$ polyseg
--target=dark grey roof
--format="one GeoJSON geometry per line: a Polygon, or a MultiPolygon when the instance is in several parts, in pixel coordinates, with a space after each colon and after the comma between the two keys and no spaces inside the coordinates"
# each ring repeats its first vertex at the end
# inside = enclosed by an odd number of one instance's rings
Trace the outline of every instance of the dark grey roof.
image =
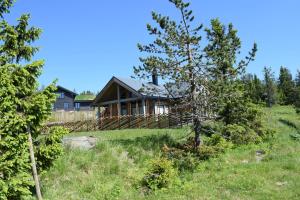
{"type": "Polygon", "coordinates": [[[156,85],[151,82],[144,82],[140,80],[128,78],[118,77],[114,77],[117,79],[144,96],[153,97],[163,97],[167,98],[168,96],[168,92],[164,86],[160,85],[156,85]]]}
{"type": "Polygon", "coordinates": [[[116,77],[112,77],[108,83],[106,85],[100,92],[96,97],[94,101],[94,106],[99,101],[101,97],[110,86],[115,82],[122,86],[126,88],[140,97],[157,98],[163,98],[168,99],[175,98],[179,98],[183,96],[182,94],[185,92],[187,87],[178,87],[174,84],[171,83],[163,85],[156,85],[151,82],[146,82],[139,80],[130,78],[116,77]]]}
{"type": "Polygon", "coordinates": [[[57,90],[62,90],[69,93],[73,94],[74,96],[78,95],[78,94],[74,92],[59,85],[55,86],[57,87],[57,90]]]}

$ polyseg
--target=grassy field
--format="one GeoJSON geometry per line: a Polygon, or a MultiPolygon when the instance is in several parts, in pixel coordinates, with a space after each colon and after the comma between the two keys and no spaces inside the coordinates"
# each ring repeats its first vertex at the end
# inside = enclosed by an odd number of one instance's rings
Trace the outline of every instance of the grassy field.
{"type": "Polygon", "coordinates": [[[122,199],[204,199],[300,199],[300,141],[291,140],[290,134],[296,134],[300,123],[300,119],[291,107],[276,107],[265,110],[265,121],[266,125],[276,130],[275,138],[271,141],[256,145],[249,145],[230,150],[218,157],[204,162],[193,172],[186,172],[182,174],[176,184],[170,188],[145,195],[140,187],[139,182],[144,174],[150,159],[159,156],[161,147],[165,144],[171,144],[184,138],[188,132],[184,129],[166,130],[129,130],[80,133],[75,135],[92,135],[97,137],[99,141],[95,149],[88,151],[72,150],[66,149],[64,156],[57,160],[51,170],[42,176],[42,188],[45,199],[122,199]],[[263,150],[267,152],[262,160],[258,161],[256,155],[256,150],[263,150]]]}

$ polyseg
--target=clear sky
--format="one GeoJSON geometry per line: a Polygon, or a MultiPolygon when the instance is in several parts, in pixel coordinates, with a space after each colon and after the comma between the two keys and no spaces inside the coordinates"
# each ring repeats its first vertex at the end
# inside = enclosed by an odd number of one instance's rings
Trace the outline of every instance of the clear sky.
{"type": "MultiPolygon", "coordinates": [[[[12,23],[23,13],[31,13],[31,24],[43,29],[43,34],[40,40],[35,44],[42,48],[35,58],[45,59],[46,63],[43,74],[40,79],[41,84],[47,85],[57,77],[60,85],[78,92],[85,90],[99,91],[113,75],[117,76],[126,77],[133,75],[132,67],[138,64],[139,53],[136,47],[137,42],[146,42],[150,40],[145,27],[146,23],[151,22],[151,10],[176,17],[177,13],[168,0],[73,0],[17,0],[7,19],[12,23]]],[[[264,66],[271,66],[277,75],[281,65],[288,67],[294,75],[300,67],[300,0],[190,0],[197,21],[207,26],[210,19],[218,17],[224,23],[232,22],[237,29],[242,42],[244,56],[251,48],[254,41],[258,43],[258,53],[255,61],[249,65],[247,72],[255,73],[262,77],[262,70],[264,66]]]]}

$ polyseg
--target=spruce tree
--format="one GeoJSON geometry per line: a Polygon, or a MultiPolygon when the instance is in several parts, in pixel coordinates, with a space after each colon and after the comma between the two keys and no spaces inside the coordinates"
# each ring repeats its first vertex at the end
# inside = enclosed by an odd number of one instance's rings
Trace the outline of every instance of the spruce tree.
{"type": "Polygon", "coordinates": [[[263,101],[263,86],[262,81],[256,76],[258,75],[254,75],[253,83],[254,87],[254,92],[253,90],[252,98],[254,102],[255,103],[259,103],[263,101]]]}
{"type": "Polygon", "coordinates": [[[281,67],[280,70],[278,82],[278,92],[280,92],[281,96],[280,102],[285,105],[289,105],[293,104],[294,98],[295,87],[292,75],[289,70],[285,67],[281,67]]]}
{"type": "Polygon", "coordinates": [[[206,54],[207,64],[208,64],[212,82],[214,87],[214,92],[217,99],[217,109],[218,117],[226,124],[235,123],[239,114],[240,115],[243,110],[249,106],[249,100],[245,96],[245,90],[238,78],[244,75],[246,66],[252,61],[254,60],[257,49],[257,45],[254,43],[253,47],[249,54],[245,59],[238,61],[237,58],[240,53],[241,46],[241,42],[236,30],[231,23],[227,26],[223,25],[218,19],[213,19],[211,22],[211,28],[206,29],[208,44],[203,50],[206,54]]]}
{"type": "Polygon", "coordinates": [[[37,138],[41,131],[42,124],[51,113],[51,106],[55,99],[55,87],[54,83],[46,87],[42,90],[38,90],[38,78],[41,74],[44,61],[40,60],[32,62],[32,58],[39,48],[30,45],[40,37],[41,29],[29,26],[30,14],[25,14],[20,17],[15,25],[11,25],[3,18],[5,13],[8,13],[13,1],[0,1],[0,15],[2,19],[0,23],[0,38],[1,42],[0,47],[0,139],[0,199],[22,199],[31,194],[31,188],[33,184],[31,168],[31,163],[29,157],[29,139],[32,134],[33,139],[37,138]]]}
{"type": "Polygon", "coordinates": [[[295,86],[298,87],[300,86],[300,72],[298,69],[297,72],[295,79],[295,86]]]}
{"type": "Polygon", "coordinates": [[[248,74],[242,77],[242,83],[244,84],[245,94],[248,98],[250,98],[252,102],[257,104],[261,102],[263,99],[263,86],[261,81],[257,76],[257,75],[248,74]]]}
{"type": "Polygon", "coordinates": [[[274,71],[273,73],[271,67],[264,67],[264,81],[265,87],[264,92],[265,90],[264,94],[267,107],[272,107],[276,102],[276,85],[274,75],[274,71]]]}
{"type": "Polygon", "coordinates": [[[294,98],[293,103],[295,107],[297,113],[300,113],[300,71],[298,70],[297,69],[297,73],[296,75],[294,83],[295,82],[294,98]]]}

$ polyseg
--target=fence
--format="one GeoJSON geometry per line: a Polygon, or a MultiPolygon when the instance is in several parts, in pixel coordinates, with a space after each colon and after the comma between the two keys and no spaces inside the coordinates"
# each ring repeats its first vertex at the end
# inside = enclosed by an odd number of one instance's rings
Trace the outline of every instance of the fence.
{"type": "Polygon", "coordinates": [[[149,115],[145,116],[143,115],[129,116],[111,117],[96,119],[67,122],[57,122],[47,124],[47,127],[56,126],[62,126],[69,129],[72,132],[88,131],[109,130],[124,129],[147,128],[151,129],[160,128],[174,128],[182,126],[190,123],[191,117],[186,115],[174,114],[163,114],[161,115],[149,115]]]}
{"type": "Polygon", "coordinates": [[[50,118],[49,122],[64,122],[62,123],[71,122],[85,121],[92,120],[96,120],[97,118],[97,113],[94,109],[93,111],[58,111],[52,112],[51,118],[50,118]]]}

